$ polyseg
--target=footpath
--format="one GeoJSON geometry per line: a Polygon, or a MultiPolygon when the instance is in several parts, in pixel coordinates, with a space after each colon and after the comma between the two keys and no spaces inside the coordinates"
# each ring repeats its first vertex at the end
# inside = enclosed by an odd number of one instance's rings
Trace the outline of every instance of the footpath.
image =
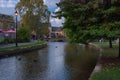
{"type": "MultiPolygon", "coordinates": [[[[17,45],[14,43],[10,43],[12,44],[0,44],[0,48],[5,48],[15,46],[17,45]]],[[[31,43],[36,43],[38,41],[33,41],[31,42],[19,43],[18,42],[18,46],[22,45],[33,44],[31,43]]]]}

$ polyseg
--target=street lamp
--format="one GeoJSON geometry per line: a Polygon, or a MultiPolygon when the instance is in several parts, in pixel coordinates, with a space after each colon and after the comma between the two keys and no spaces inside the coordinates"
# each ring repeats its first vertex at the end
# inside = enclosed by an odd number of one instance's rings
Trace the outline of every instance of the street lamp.
{"type": "Polygon", "coordinates": [[[17,23],[17,19],[18,13],[19,12],[15,11],[16,21],[16,26],[15,24],[16,28],[16,38],[15,42],[16,44],[16,48],[18,45],[18,43],[17,40],[18,42],[17,37],[17,25],[18,27],[17,23]]]}

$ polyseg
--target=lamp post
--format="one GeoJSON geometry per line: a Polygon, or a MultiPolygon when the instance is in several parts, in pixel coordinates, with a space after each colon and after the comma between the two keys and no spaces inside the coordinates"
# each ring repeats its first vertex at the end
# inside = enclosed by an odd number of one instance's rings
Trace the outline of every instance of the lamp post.
{"type": "Polygon", "coordinates": [[[16,21],[15,28],[16,26],[16,40],[15,39],[16,48],[18,46],[18,42],[17,41],[18,41],[17,36],[17,25],[18,27],[17,23],[17,19],[18,13],[19,12],[15,11],[16,21]]]}

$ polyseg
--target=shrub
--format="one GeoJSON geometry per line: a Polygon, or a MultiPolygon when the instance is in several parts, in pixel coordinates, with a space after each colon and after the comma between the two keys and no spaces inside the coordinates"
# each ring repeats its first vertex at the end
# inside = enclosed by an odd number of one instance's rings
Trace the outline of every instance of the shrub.
{"type": "Polygon", "coordinates": [[[2,44],[14,43],[15,43],[15,40],[10,38],[5,38],[4,41],[0,42],[2,44]]]}
{"type": "Polygon", "coordinates": [[[30,39],[30,32],[29,28],[25,27],[20,27],[18,31],[17,32],[18,42],[28,42],[30,39]]]}
{"type": "Polygon", "coordinates": [[[0,43],[4,41],[4,37],[2,36],[0,36],[0,43]]]}

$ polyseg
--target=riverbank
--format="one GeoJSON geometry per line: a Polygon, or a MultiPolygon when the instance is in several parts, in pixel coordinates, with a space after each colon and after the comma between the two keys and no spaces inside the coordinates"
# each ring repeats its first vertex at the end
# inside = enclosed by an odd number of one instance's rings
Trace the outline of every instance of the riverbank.
{"type": "Polygon", "coordinates": [[[114,43],[113,44],[113,48],[109,48],[109,43],[108,42],[104,42],[102,43],[93,43],[98,46],[99,46],[103,49],[101,59],[100,57],[99,64],[100,62],[102,66],[100,71],[98,72],[96,72],[92,75],[90,80],[119,80],[120,78],[120,73],[119,75],[120,69],[120,58],[118,58],[118,44],[114,43]]]}
{"type": "Polygon", "coordinates": [[[39,49],[43,48],[47,46],[47,43],[42,41],[38,42],[30,43],[22,43],[18,46],[17,47],[12,45],[11,44],[5,47],[1,47],[0,50],[0,58],[1,56],[5,56],[8,55],[6,56],[13,55],[21,54],[27,52],[28,52],[39,49]]]}
{"type": "Polygon", "coordinates": [[[102,55],[101,52],[102,52],[102,48],[99,46],[95,44],[91,43],[89,43],[89,45],[95,47],[100,53],[96,64],[88,80],[92,80],[92,76],[96,73],[101,71],[101,68],[102,66],[100,62],[100,59],[102,55]]]}

